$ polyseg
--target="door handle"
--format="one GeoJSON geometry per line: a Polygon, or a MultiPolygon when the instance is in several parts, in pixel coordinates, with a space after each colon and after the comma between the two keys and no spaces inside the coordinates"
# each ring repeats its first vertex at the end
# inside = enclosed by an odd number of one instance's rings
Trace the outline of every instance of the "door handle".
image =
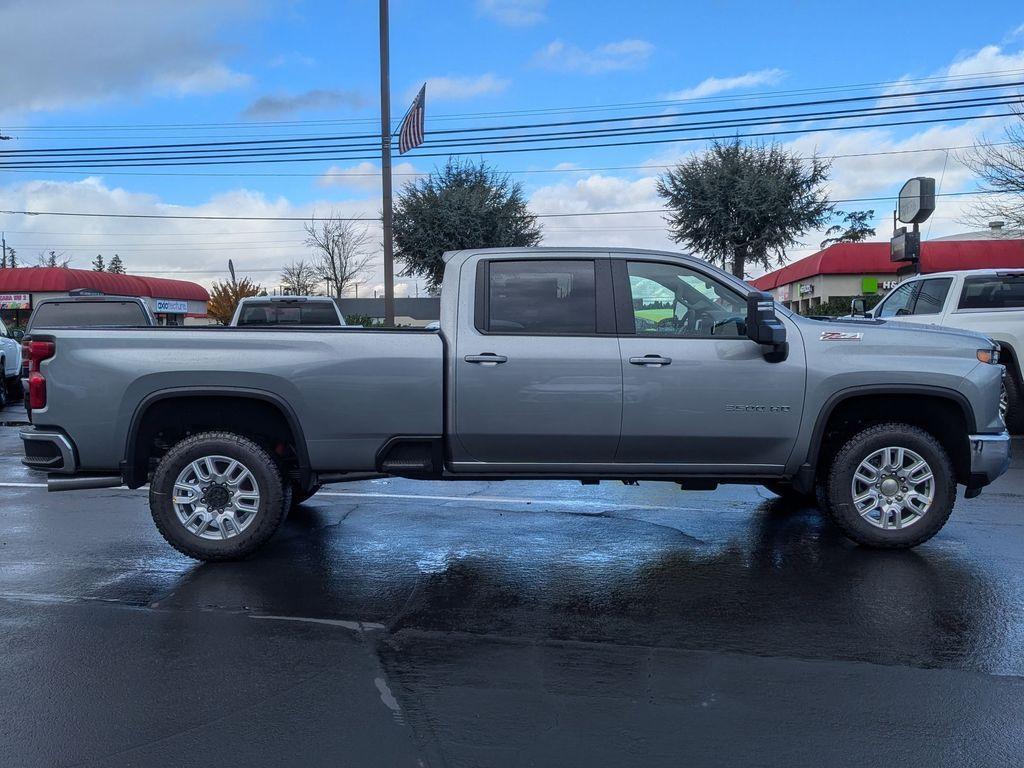
{"type": "Polygon", "coordinates": [[[484,353],[477,355],[466,355],[464,358],[465,362],[493,366],[498,364],[507,362],[508,358],[503,355],[499,355],[492,353],[484,353]]]}
{"type": "Polygon", "coordinates": [[[633,357],[629,358],[630,364],[648,367],[659,367],[671,364],[671,358],[651,354],[641,357],[633,357]]]}

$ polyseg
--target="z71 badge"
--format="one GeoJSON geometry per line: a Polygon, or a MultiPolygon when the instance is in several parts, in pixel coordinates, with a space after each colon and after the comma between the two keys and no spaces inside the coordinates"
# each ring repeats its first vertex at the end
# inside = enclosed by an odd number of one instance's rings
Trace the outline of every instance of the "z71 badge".
{"type": "Polygon", "coordinates": [[[820,335],[820,341],[860,341],[863,337],[863,333],[859,332],[824,331],[820,335]]]}

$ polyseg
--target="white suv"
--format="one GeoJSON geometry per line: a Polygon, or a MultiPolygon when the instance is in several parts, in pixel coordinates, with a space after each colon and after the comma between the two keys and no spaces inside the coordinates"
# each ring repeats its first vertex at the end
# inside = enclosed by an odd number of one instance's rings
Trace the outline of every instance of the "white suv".
{"type": "Polygon", "coordinates": [[[20,340],[15,338],[13,333],[0,320],[0,408],[5,406],[9,395],[18,384],[21,370],[21,349],[20,340]]]}
{"type": "Polygon", "coordinates": [[[993,269],[944,272],[917,276],[906,280],[893,289],[870,313],[871,317],[896,319],[904,322],[932,324],[975,331],[985,334],[1000,343],[1000,360],[1006,367],[1005,385],[1008,402],[1007,423],[1013,433],[1024,433],[1024,382],[1022,378],[1022,363],[1024,359],[1024,270],[1003,270],[993,269]]]}

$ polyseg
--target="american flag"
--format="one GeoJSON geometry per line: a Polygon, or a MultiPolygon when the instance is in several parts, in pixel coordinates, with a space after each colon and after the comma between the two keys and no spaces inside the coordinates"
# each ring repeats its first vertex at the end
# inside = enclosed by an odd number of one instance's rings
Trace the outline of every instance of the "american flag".
{"type": "Polygon", "coordinates": [[[421,145],[424,141],[425,95],[426,86],[424,83],[401,123],[399,138],[399,154],[403,154],[421,145]]]}

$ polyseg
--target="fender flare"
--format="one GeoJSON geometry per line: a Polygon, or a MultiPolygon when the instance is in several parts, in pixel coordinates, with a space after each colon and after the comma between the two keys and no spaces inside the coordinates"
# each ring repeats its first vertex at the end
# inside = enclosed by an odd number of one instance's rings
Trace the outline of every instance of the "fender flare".
{"type": "Polygon", "coordinates": [[[306,440],[298,416],[288,402],[274,393],[264,390],[240,387],[222,386],[185,386],[157,390],[143,397],[135,408],[130,421],[121,466],[122,475],[126,480],[129,487],[140,487],[146,480],[136,484],[136,474],[138,470],[134,465],[134,459],[138,435],[144,415],[152,405],[160,401],[185,397],[234,397],[266,402],[280,410],[295,439],[295,450],[299,468],[299,481],[304,487],[309,484],[312,476],[306,440]]]}
{"type": "Polygon", "coordinates": [[[856,398],[875,395],[924,395],[942,398],[956,404],[960,408],[965,420],[968,434],[973,434],[976,429],[976,421],[972,406],[966,397],[958,391],[943,387],[930,385],[880,385],[862,385],[846,388],[832,394],[821,408],[815,421],[810,442],[808,446],[804,462],[797,471],[793,481],[795,487],[808,492],[813,489],[816,471],[825,429],[834,411],[841,403],[856,398]]]}

